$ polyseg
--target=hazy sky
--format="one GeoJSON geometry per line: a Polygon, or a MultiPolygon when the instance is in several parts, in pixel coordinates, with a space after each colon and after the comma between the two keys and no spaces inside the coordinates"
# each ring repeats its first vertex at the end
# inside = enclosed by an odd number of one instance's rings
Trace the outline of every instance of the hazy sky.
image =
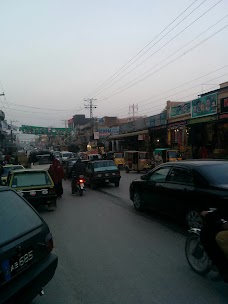
{"type": "Polygon", "coordinates": [[[228,80],[228,0],[92,0],[87,1],[67,0],[10,0],[1,2],[1,11],[0,26],[1,30],[0,63],[0,93],[5,92],[5,97],[0,95],[0,107],[6,114],[6,119],[17,125],[26,124],[40,126],[64,127],[64,121],[76,114],[84,114],[89,118],[89,110],[84,107],[84,99],[95,98],[94,105],[98,106],[93,112],[94,117],[115,116],[121,118],[129,116],[129,106],[135,105],[135,115],[153,115],[159,113],[164,109],[167,100],[186,101],[196,98],[198,94],[217,88],[219,84],[228,80]]]}

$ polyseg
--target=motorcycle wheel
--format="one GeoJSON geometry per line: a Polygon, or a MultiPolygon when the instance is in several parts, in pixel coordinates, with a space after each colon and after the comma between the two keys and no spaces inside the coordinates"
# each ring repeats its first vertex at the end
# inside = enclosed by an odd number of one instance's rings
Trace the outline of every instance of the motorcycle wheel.
{"type": "Polygon", "coordinates": [[[205,275],[210,272],[212,263],[203,247],[197,234],[192,233],[187,236],[187,238],[185,244],[185,254],[188,262],[192,270],[197,273],[201,275],[205,275]]]}
{"type": "Polygon", "coordinates": [[[83,194],[83,189],[80,188],[79,191],[79,195],[82,196],[83,194]]]}

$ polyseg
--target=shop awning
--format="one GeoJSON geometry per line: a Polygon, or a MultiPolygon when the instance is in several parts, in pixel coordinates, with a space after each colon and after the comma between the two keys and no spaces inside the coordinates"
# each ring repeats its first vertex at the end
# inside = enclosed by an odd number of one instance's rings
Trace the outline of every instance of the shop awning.
{"type": "Polygon", "coordinates": [[[148,134],[148,130],[142,130],[140,131],[139,131],[127,133],[112,135],[107,138],[107,140],[113,140],[117,139],[115,140],[122,139],[128,137],[130,137],[144,134],[148,134]]]}

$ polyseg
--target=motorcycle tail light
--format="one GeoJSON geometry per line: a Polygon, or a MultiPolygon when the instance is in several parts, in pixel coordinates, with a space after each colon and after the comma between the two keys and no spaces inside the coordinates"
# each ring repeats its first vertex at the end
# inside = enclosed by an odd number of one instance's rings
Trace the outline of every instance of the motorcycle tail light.
{"type": "Polygon", "coordinates": [[[49,253],[53,250],[54,244],[53,246],[53,241],[52,234],[50,233],[48,233],[45,238],[45,244],[47,249],[49,253]]]}
{"type": "Polygon", "coordinates": [[[80,178],[79,183],[84,183],[84,181],[85,180],[81,179],[80,178]]]}

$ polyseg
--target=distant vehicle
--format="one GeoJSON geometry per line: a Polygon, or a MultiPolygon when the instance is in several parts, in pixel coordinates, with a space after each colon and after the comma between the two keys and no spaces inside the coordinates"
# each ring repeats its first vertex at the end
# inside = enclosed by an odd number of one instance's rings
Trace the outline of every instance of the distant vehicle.
{"type": "Polygon", "coordinates": [[[58,262],[58,258],[55,254],[51,253],[53,249],[53,239],[47,224],[31,206],[28,202],[15,191],[7,187],[0,187],[0,229],[5,232],[0,234],[0,259],[1,263],[0,290],[0,303],[30,303],[38,294],[42,292],[43,288],[54,277],[58,262]]]}
{"type": "Polygon", "coordinates": [[[3,167],[4,171],[2,175],[1,176],[1,183],[2,185],[6,185],[7,179],[9,172],[13,171],[11,170],[25,169],[24,166],[20,165],[16,165],[8,164],[9,165],[4,165],[3,167]]]}
{"type": "Polygon", "coordinates": [[[144,151],[124,151],[125,170],[127,174],[128,173],[131,171],[135,171],[139,172],[142,171],[147,172],[153,168],[154,168],[154,162],[151,155],[148,152],[144,151]]]}
{"type": "Polygon", "coordinates": [[[125,165],[124,154],[123,152],[116,152],[110,151],[106,153],[106,159],[110,159],[114,161],[115,165],[120,169],[118,170],[123,170],[125,165]]]}
{"type": "Polygon", "coordinates": [[[87,156],[89,161],[93,160],[97,160],[102,159],[102,158],[101,154],[88,154],[88,156],[87,156]]]}
{"type": "Polygon", "coordinates": [[[54,151],[52,152],[56,159],[60,160],[59,161],[63,160],[61,158],[61,151],[54,151]]]}
{"type": "Polygon", "coordinates": [[[112,160],[96,160],[92,161],[89,161],[87,165],[86,172],[85,176],[86,184],[90,185],[91,189],[95,189],[98,187],[96,186],[112,183],[114,183],[115,187],[119,187],[120,179],[121,178],[120,171],[117,167],[112,160]]]}
{"type": "Polygon", "coordinates": [[[60,153],[62,154],[60,155],[61,157],[62,162],[64,162],[69,159],[75,156],[74,155],[72,152],[66,151],[61,151],[60,153]]]}
{"type": "Polygon", "coordinates": [[[65,175],[67,178],[71,178],[71,173],[70,173],[73,166],[76,162],[78,158],[69,158],[71,159],[67,159],[65,162],[64,171],[65,171],[65,175]]]}
{"type": "Polygon", "coordinates": [[[146,174],[131,182],[130,187],[130,198],[133,202],[135,209],[139,211],[146,209],[153,209],[172,218],[177,219],[182,223],[186,223],[188,227],[201,228],[202,220],[200,212],[204,210],[209,210],[209,208],[217,208],[224,217],[228,217],[228,161],[224,160],[200,160],[184,160],[176,162],[169,162],[161,164],[146,174]]]}
{"type": "Polygon", "coordinates": [[[166,148],[156,148],[154,151],[154,157],[159,153],[161,156],[163,160],[163,162],[179,161],[182,160],[182,157],[178,150],[174,149],[166,148]]]}
{"type": "Polygon", "coordinates": [[[28,202],[36,208],[43,205],[47,206],[50,211],[56,209],[56,202],[57,196],[53,181],[47,170],[43,169],[23,169],[19,170],[14,170],[9,173],[7,180],[7,185],[15,190],[20,193],[20,195],[24,197],[28,202]]]}

